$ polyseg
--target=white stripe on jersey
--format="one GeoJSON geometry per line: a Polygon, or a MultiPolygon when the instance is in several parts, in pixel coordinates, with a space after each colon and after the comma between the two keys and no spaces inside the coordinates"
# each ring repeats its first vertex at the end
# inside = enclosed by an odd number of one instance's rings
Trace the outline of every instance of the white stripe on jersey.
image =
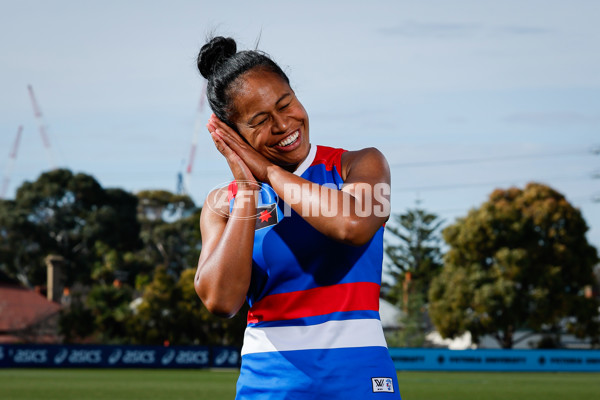
{"type": "Polygon", "coordinates": [[[246,327],[241,355],[256,353],[299,350],[344,348],[378,346],[387,347],[380,320],[376,319],[355,319],[351,320],[331,321],[315,325],[303,326],[259,327],[246,327]]]}
{"type": "Polygon", "coordinates": [[[312,143],[310,148],[309,153],[306,158],[297,168],[293,173],[298,176],[301,176],[310,166],[314,160],[316,155],[317,149],[317,145],[313,145],[312,143]]]}

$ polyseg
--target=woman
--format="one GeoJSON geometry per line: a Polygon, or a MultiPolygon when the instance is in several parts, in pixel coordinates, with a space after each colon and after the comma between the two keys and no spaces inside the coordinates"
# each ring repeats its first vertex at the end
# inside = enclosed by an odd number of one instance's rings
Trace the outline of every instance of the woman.
{"type": "Polygon", "coordinates": [[[198,57],[198,69],[208,81],[207,96],[213,112],[207,126],[217,148],[227,161],[235,180],[229,187],[212,191],[207,198],[200,221],[203,244],[195,280],[196,291],[208,309],[217,315],[232,316],[248,301],[250,307],[242,352],[242,365],[237,387],[237,399],[338,399],[400,398],[395,369],[388,353],[378,313],[378,304],[383,252],[383,226],[389,215],[389,168],[383,155],[374,148],[352,151],[312,145],[309,140],[309,121],[307,113],[291,88],[287,76],[269,57],[257,51],[237,51],[235,40],[216,36],[203,46],[198,57]]]}

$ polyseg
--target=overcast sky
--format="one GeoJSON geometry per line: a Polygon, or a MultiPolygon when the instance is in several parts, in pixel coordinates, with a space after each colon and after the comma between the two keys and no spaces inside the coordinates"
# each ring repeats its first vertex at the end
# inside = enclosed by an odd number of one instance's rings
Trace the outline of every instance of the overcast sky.
{"type": "MultiPolygon", "coordinates": [[[[312,143],[355,149],[374,145],[383,151],[393,168],[392,212],[400,213],[420,200],[422,206],[450,221],[482,203],[493,189],[537,181],[551,185],[579,207],[591,228],[588,238],[600,248],[600,203],[592,201],[600,196],[600,155],[592,153],[600,147],[600,0],[538,0],[301,1],[66,1],[0,1],[0,168],[6,174],[12,145],[19,125],[24,127],[18,158],[13,165],[8,197],[13,197],[17,187],[55,165],[94,175],[104,187],[121,187],[131,191],[176,188],[176,175],[187,163],[196,121],[205,122],[211,111],[197,112],[203,83],[195,67],[196,54],[210,32],[235,37],[241,49],[254,47],[260,36],[259,48],[269,53],[289,74],[295,91],[309,113],[312,143]],[[27,85],[32,84],[44,115],[53,156],[45,151],[27,92],[27,85]]],[[[203,129],[188,189],[199,204],[210,189],[231,175],[203,129]]]]}

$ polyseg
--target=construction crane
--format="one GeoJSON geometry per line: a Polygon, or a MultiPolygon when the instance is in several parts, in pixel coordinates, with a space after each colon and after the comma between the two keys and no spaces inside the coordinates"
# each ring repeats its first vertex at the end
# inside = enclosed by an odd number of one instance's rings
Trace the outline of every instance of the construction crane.
{"type": "Polygon", "coordinates": [[[3,179],[2,186],[0,190],[0,199],[5,199],[6,193],[7,193],[12,173],[17,156],[18,150],[20,144],[23,127],[21,124],[18,128],[15,140],[10,153],[8,163],[6,167],[3,179]]]}
{"type": "Polygon", "coordinates": [[[180,172],[178,175],[177,191],[181,193],[190,193],[190,180],[192,172],[200,133],[204,127],[204,117],[203,112],[205,107],[206,99],[207,82],[205,80],[204,82],[198,106],[191,146],[190,152],[186,169],[185,170],[185,178],[180,172]]]}
{"type": "Polygon", "coordinates": [[[49,160],[50,165],[52,169],[56,168],[56,164],[54,155],[50,144],[49,137],[46,130],[46,125],[44,121],[42,112],[37,102],[32,86],[28,84],[28,89],[34,112],[35,117],[38,123],[39,130],[45,150],[49,160]]]}

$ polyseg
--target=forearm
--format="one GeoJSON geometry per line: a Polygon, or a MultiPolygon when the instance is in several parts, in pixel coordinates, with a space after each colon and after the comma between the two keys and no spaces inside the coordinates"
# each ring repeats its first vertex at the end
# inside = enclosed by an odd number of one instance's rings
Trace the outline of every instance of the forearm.
{"type": "Polygon", "coordinates": [[[238,192],[235,203],[221,236],[216,244],[210,251],[209,255],[199,263],[196,277],[197,291],[208,310],[218,315],[231,316],[235,314],[243,304],[250,284],[252,267],[252,260],[256,207],[253,195],[251,199],[242,192],[238,192]]]}
{"type": "Polygon", "coordinates": [[[379,187],[375,188],[368,184],[355,184],[355,189],[359,188],[362,193],[353,194],[337,188],[320,185],[310,182],[279,167],[275,166],[268,168],[268,182],[284,202],[316,229],[325,235],[341,242],[354,245],[361,245],[367,242],[383,224],[389,215],[389,211],[379,202],[385,194],[379,187]]]}

